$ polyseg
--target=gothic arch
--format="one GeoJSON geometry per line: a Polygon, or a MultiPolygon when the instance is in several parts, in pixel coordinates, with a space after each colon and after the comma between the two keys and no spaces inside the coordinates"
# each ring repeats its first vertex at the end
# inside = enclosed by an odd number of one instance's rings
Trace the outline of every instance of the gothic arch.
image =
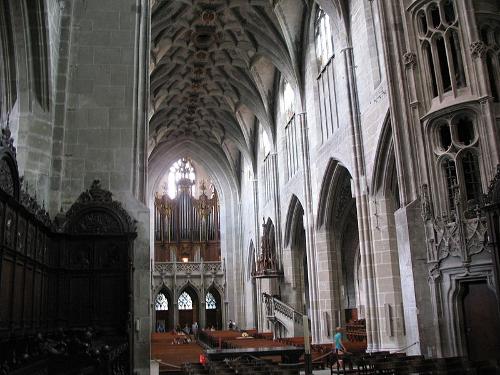
{"type": "Polygon", "coordinates": [[[343,188],[341,184],[346,178],[351,179],[351,175],[345,167],[341,165],[339,161],[332,159],[330,159],[323,178],[318,205],[318,221],[317,225],[318,229],[324,226],[328,226],[332,224],[331,214],[334,209],[335,202],[339,203],[335,198],[335,194],[340,194],[340,190],[343,188]]]}
{"type": "Polygon", "coordinates": [[[292,195],[288,209],[286,221],[285,230],[284,246],[287,247],[290,245],[293,240],[294,231],[296,226],[299,219],[299,215],[303,215],[304,211],[300,202],[296,195],[292,195]]]}

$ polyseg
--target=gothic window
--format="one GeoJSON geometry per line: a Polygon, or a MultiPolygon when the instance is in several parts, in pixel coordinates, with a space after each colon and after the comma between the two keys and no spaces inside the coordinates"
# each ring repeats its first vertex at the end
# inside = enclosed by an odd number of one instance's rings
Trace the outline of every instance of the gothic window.
{"type": "Polygon", "coordinates": [[[433,124],[435,134],[434,145],[434,151],[438,160],[440,173],[443,182],[437,185],[441,186],[445,186],[447,190],[443,191],[445,204],[440,208],[443,212],[455,210],[455,200],[456,190],[458,187],[459,197],[462,203],[470,207],[478,202],[482,194],[481,180],[479,158],[478,160],[479,143],[475,127],[475,120],[473,114],[464,112],[440,119],[433,124]]]}
{"type": "Polygon", "coordinates": [[[264,129],[261,133],[261,144],[263,151],[263,153],[265,157],[270,153],[271,149],[271,145],[266,131],[264,129]]]}
{"type": "Polygon", "coordinates": [[[283,86],[282,107],[282,112],[285,116],[287,122],[292,118],[295,112],[294,109],[295,94],[292,88],[290,83],[286,82],[285,82],[283,86]]]}
{"type": "Polygon", "coordinates": [[[459,24],[454,0],[434,0],[424,8],[418,11],[416,17],[416,24],[417,32],[420,42],[421,52],[423,63],[427,71],[428,86],[432,97],[441,96],[448,92],[455,91],[467,85],[462,55],[459,24]]]}
{"type": "Polygon", "coordinates": [[[495,102],[500,102],[500,26],[492,24],[484,24],[481,28],[481,39],[484,43],[486,47],[486,56],[485,54],[486,65],[488,72],[488,79],[490,87],[490,93],[495,102]]]}
{"type": "Polygon", "coordinates": [[[297,171],[299,166],[298,143],[299,135],[297,134],[298,130],[297,121],[294,115],[294,107],[295,95],[291,85],[287,82],[285,82],[283,88],[282,108],[282,112],[285,116],[286,121],[285,130],[285,144],[287,160],[287,178],[289,179],[294,176],[297,171]]]}
{"type": "Polygon", "coordinates": [[[271,190],[272,188],[271,183],[272,173],[273,175],[272,169],[271,158],[270,154],[271,148],[271,144],[265,130],[261,130],[261,146],[263,150],[264,154],[264,159],[262,167],[262,178],[264,182],[264,197],[266,202],[270,200],[271,196],[271,190]]]}
{"type": "Polygon", "coordinates": [[[178,301],[178,309],[181,310],[191,310],[193,309],[193,305],[191,296],[186,292],[184,292],[179,296],[178,301]]]}
{"type": "Polygon", "coordinates": [[[195,183],[196,176],[194,168],[190,159],[188,158],[181,158],[173,164],[170,168],[167,179],[166,183],[164,183],[163,188],[172,199],[176,197],[178,189],[179,182],[187,182],[192,185],[192,195],[194,195],[195,183]]]}
{"type": "Polygon", "coordinates": [[[329,62],[333,55],[333,45],[331,29],[330,20],[329,16],[319,7],[315,24],[315,36],[316,56],[319,62],[320,70],[322,70],[329,62]]]}
{"type": "Polygon", "coordinates": [[[41,107],[45,110],[49,110],[49,84],[48,67],[47,32],[44,3],[44,0],[32,0],[27,8],[32,62],[34,90],[36,98],[41,107]]]}
{"type": "Polygon", "coordinates": [[[315,25],[315,39],[316,55],[318,63],[319,71],[317,78],[317,87],[319,99],[318,107],[321,126],[322,141],[327,140],[339,126],[338,113],[336,94],[335,67],[333,61],[334,60],[332,30],[329,16],[320,8],[318,8],[315,25]]]}
{"type": "Polygon", "coordinates": [[[206,295],[206,302],[205,300],[206,306],[206,310],[213,310],[217,308],[217,305],[216,300],[212,293],[210,292],[209,291],[206,295]]]}
{"type": "Polygon", "coordinates": [[[479,166],[478,162],[477,157],[474,152],[470,150],[466,150],[461,156],[460,160],[462,169],[464,183],[466,200],[475,202],[475,203],[479,202],[482,194],[481,187],[481,183],[479,173],[479,166]]]}
{"type": "Polygon", "coordinates": [[[160,292],[157,296],[155,302],[155,310],[158,311],[165,311],[169,309],[168,304],[168,300],[166,296],[163,292],[160,292]]]}

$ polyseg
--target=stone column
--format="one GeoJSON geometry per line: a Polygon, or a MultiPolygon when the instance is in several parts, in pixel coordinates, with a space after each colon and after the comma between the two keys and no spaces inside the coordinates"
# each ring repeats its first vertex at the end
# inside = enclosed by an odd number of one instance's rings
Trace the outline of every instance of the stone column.
{"type": "Polygon", "coordinates": [[[304,226],[306,237],[306,248],[309,284],[310,312],[311,325],[310,332],[314,343],[320,343],[322,336],[321,331],[322,327],[321,322],[321,316],[319,304],[319,289],[317,273],[317,269],[318,265],[315,246],[314,215],[312,205],[312,198],[309,145],[307,119],[306,113],[296,114],[296,119],[300,128],[300,141],[302,161],[304,176],[304,194],[305,198],[304,217],[304,226]]]}

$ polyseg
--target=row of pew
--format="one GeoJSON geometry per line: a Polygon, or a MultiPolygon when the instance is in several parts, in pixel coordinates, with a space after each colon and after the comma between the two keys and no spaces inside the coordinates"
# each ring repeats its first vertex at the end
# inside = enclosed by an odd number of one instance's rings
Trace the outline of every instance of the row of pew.
{"type": "Polygon", "coordinates": [[[180,373],[183,363],[194,363],[199,361],[200,356],[203,352],[203,348],[194,340],[188,342],[184,339],[186,335],[181,334],[177,334],[170,332],[164,333],[153,333],[151,340],[151,350],[152,358],[160,362],[160,374],[176,373],[180,373]]]}
{"type": "Polygon", "coordinates": [[[346,354],[339,356],[332,353],[332,357],[330,363],[331,374],[362,374],[366,375],[379,374],[389,374],[400,375],[421,374],[442,375],[446,374],[465,375],[492,375],[500,374],[500,362],[490,361],[476,362],[460,357],[441,358],[425,359],[422,355],[409,356],[404,353],[374,352],[376,353],[352,354],[346,354]]]}
{"type": "Polygon", "coordinates": [[[216,362],[209,362],[205,364],[201,364],[187,363],[183,365],[183,373],[189,375],[207,375],[211,374],[224,375],[236,374],[261,375],[298,375],[300,370],[281,367],[271,361],[252,357],[245,356],[236,359],[216,362]]]}

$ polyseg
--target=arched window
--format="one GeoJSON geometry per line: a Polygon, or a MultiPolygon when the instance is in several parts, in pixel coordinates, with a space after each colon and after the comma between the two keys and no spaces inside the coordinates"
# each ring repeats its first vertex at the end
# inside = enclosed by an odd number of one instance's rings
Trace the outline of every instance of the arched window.
{"type": "Polygon", "coordinates": [[[262,130],[261,135],[261,144],[263,151],[264,157],[265,157],[270,153],[271,149],[271,144],[269,140],[269,138],[266,131],[264,130],[262,130]]]}
{"type": "Polygon", "coordinates": [[[186,292],[184,292],[179,296],[178,301],[178,309],[181,310],[192,310],[193,308],[193,304],[191,296],[186,292]]]}
{"type": "Polygon", "coordinates": [[[467,112],[460,112],[456,114],[437,119],[433,124],[435,138],[433,142],[434,144],[434,151],[439,159],[440,174],[442,177],[438,183],[437,189],[446,186],[446,194],[442,191],[441,198],[447,200],[441,204],[441,212],[452,212],[455,208],[455,199],[459,199],[461,203],[466,210],[475,209],[475,205],[480,201],[482,193],[480,166],[478,155],[479,147],[479,140],[477,136],[475,120],[474,114],[467,112]]]}
{"type": "Polygon", "coordinates": [[[168,302],[168,300],[166,296],[163,292],[160,292],[157,296],[155,302],[155,310],[158,311],[165,311],[169,309],[168,302]]]}
{"type": "Polygon", "coordinates": [[[290,83],[286,82],[284,83],[283,89],[282,108],[282,112],[285,116],[287,123],[293,116],[295,111],[294,110],[295,94],[290,83]]]}
{"type": "Polygon", "coordinates": [[[467,201],[472,201],[476,203],[479,203],[482,194],[480,177],[479,172],[479,166],[477,158],[475,154],[470,150],[466,150],[461,156],[460,161],[461,163],[464,182],[465,189],[465,193],[467,201]]]}
{"type": "Polygon", "coordinates": [[[427,71],[427,75],[428,85],[432,98],[442,95],[450,91],[454,91],[467,85],[462,55],[459,24],[454,0],[434,0],[416,13],[416,21],[417,34],[420,40],[421,52],[423,63],[427,71]]]}
{"type": "Polygon", "coordinates": [[[216,300],[212,293],[210,292],[209,291],[206,295],[206,302],[205,300],[206,306],[206,310],[213,310],[217,308],[217,305],[216,300]]]}
{"type": "Polygon", "coordinates": [[[318,60],[320,71],[327,64],[333,55],[333,47],[331,27],[330,20],[329,16],[319,7],[315,24],[315,34],[316,56],[318,60]]]}
{"type": "Polygon", "coordinates": [[[166,183],[163,187],[171,199],[176,198],[178,187],[178,183],[183,180],[191,183],[192,187],[192,194],[194,194],[195,184],[195,180],[196,176],[194,168],[190,159],[188,158],[181,158],[172,165],[169,172],[166,183]]]}
{"type": "Polygon", "coordinates": [[[486,47],[486,54],[485,56],[488,73],[488,79],[490,87],[490,93],[495,102],[500,102],[500,26],[492,24],[484,24],[481,28],[481,39],[484,43],[486,47]]]}

